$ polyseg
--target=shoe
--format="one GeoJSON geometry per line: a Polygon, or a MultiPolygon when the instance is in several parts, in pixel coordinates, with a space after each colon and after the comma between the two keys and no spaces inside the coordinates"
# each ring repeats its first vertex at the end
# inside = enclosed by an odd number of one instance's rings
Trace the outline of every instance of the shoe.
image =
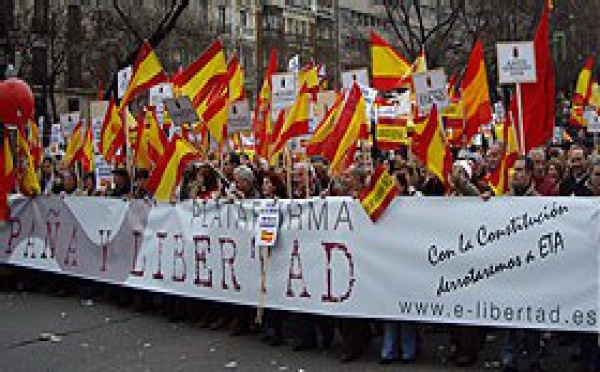
{"type": "Polygon", "coordinates": [[[397,359],[393,358],[382,358],[379,360],[379,364],[382,365],[389,365],[397,361],[397,359]]]}
{"type": "Polygon", "coordinates": [[[217,320],[210,325],[210,329],[213,330],[219,330],[223,328],[224,328],[227,323],[227,320],[224,318],[218,318],[217,320]]]}

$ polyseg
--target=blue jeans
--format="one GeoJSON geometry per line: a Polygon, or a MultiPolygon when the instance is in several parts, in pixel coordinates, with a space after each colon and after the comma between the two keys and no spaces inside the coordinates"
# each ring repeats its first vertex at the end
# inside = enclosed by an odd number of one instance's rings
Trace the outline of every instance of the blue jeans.
{"type": "Polygon", "coordinates": [[[411,361],[416,358],[417,350],[417,327],[415,323],[409,322],[390,322],[392,321],[383,323],[383,339],[381,351],[381,359],[390,360],[398,359],[400,347],[402,351],[402,360],[411,361]]]}

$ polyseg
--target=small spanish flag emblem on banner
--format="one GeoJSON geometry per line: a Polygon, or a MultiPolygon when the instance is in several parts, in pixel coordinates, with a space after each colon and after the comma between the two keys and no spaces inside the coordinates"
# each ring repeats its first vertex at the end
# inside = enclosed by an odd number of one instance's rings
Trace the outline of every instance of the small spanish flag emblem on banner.
{"type": "Polygon", "coordinates": [[[391,203],[395,197],[399,194],[399,190],[393,178],[384,166],[379,166],[374,173],[369,183],[365,189],[363,189],[359,196],[362,206],[373,222],[376,222],[391,203]]]}

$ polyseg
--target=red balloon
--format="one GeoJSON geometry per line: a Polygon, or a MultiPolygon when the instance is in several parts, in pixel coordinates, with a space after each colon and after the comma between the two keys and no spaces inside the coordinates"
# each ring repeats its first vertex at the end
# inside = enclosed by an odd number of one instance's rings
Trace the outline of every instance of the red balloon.
{"type": "Polygon", "coordinates": [[[20,128],[22,128],[27,124],[28,120],[33,118],[34,110],[34,96],[32,91],[28,84],[19,79],[11,78],[0,83],[0,117],[4,124],[12,124],[16,125],[20,128]]]}

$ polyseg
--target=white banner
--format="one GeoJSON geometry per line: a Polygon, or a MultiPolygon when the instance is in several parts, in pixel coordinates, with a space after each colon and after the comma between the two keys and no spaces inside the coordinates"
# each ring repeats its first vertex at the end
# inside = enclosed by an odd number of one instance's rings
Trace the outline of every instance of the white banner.
{"type": "MultiPolygon", "coordinates": [[[[397,198],[378,222],[373,224],[357,202],[349,199],[317,199],[298,202],[280,201],[280,221],[279,236],[268,267],[265,303],[267,307],[340,316],[578,331],[598,331],[599,281],[600,204],[593,198],[514,198],[504,197],[485,202],[476,198],[397,198]]],[[[0,227],[0,262],[30,267],[156,291],[255,306],[260,300],[260,275],[264,252],[254,244],[258,221],[259,200],[231,204],[209,203],[151,206],[143,201],[128,202],[96,198],[39,198],[32,200],[12,199],[13,219],[0,227]]]]}

